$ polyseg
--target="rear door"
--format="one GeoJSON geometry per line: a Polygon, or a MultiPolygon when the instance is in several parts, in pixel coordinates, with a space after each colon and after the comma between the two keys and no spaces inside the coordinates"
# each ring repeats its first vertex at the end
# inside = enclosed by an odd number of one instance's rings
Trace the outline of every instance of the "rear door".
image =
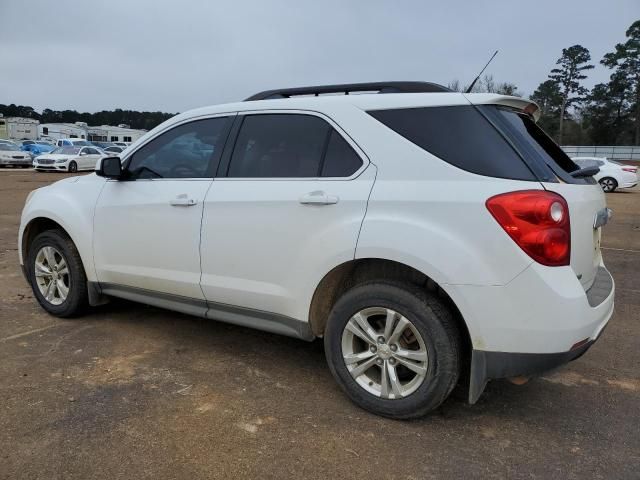
{"type": "Polygon", "coordinates": [[[83,170],[94,169],[97,160],[100,156],[97,150],[91,147],[84,147],[80,150],[80,154],[78,160],[79,164],[78,167],[83,170]]]}
{"type": "Polygon", "coordinates": [[[313,289],[331,268],[354,257],[357,238],[375,176],[375,169],[354,143],[327,118],[315,113],[299,112],[261,112],[239,116],[228,144],[235,145],[234,151],[225,151],[220,171],[205,199],[202,235],[202,289],[210,304],[236,305],[264,312],[272,312],[305,321],[313,289]]]}

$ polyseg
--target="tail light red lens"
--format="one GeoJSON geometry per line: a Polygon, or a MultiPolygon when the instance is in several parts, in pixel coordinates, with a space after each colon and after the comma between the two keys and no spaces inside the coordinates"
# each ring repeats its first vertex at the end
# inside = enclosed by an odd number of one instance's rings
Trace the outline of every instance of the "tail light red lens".
{"type": "Polygon", "coordinates": [[[571,240],[570,235],[569,208],[565,200],[561,195],[543,190],[530,190],[505,193],[489,198],[486,202],[487,208],[500,225],[522,250],[539,263],[549,266],[564,266],[569,265],[571,240]]]}
{"type": "Polygon", "coordinates": [[[622,167],[622,170],[626,172],[636,173],[637,172],[637,168],[635,167],[622,167]]]}

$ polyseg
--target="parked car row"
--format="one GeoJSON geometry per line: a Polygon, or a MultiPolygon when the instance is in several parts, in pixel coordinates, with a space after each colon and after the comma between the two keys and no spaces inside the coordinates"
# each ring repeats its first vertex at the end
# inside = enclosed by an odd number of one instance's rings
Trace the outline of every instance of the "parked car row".
{"type": "Polygon", "coordinates": [[[32,167],[40,171],[57,171],[74,172],[82,170],[93,170],[98,159],[109,156],[119,156],[127,146],[118,145],[114,142],[93,142],[82,139],[70,138],[56,140],[55,146],[46,141],[25,140],[18,142],[14,142],[7,140],[0,140],[0,167],[8,166],[21,167],[32,167]]]}

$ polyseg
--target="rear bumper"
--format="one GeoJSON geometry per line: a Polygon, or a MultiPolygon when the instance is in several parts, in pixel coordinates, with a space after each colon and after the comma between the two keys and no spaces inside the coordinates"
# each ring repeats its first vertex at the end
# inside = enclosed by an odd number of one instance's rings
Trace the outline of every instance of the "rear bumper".
{"type": "Polygon", "coordinates": [[[489,380],[508,377],[535,375],[557,367],[579,357],[595,342],[613,314],[615,286],[613,279],[604,266],[600,265],[591,287],[586,292],[570,267],[544,267],[535,263],[508,284],[503,286],[480,287],[476,286],[459,286],[447,289],[466,321],[473,345],[469,394],[471,404],[478,399],[489,380]]]}
{"type": "Polygon", "coordinates": [[[606,323],[595,338],[591,339],[569,351],[556,353],[524,353],[490,352],[478,350],[472,350],[472,363],[470,375],[469,398],[469,403],[474,404],[481,395],[489,380],[521,376],[533,376],[547,372],[566,364],[582,356],[595,342],[596,342],[606,323]]]}

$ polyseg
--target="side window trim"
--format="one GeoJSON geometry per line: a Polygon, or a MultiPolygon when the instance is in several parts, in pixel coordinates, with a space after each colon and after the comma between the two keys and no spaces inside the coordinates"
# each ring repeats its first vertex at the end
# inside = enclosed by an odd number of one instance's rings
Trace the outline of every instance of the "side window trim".
{"type": "Polygon", "coordinates": [[[371,162],[362,148],[332,119],[323,113],[312,110],[278,110],[270,109],[266,110],[238,111],[230,130],[215,178],[233,181],[251,180],[252,181],[264,181],[281,180],[285,181],[316,180],[343,181],[349,181],[358,178],[371,162]],[[252,115],[259,115],[262,114],[299,114],[313,116],[317,117],[327,122],[330,128],[326,138],[317,177],[257,177],[253,178],[243,177],[228,177],[231,158],[236,145],[237,139],[245,117],[252,115]],[[331,136],[334,131],[349,145],[360,159],[363,164],[350,177],[322,177],[321,175],[325,160],[331,136]]]}
{"type": "Polygon", "coordinates": [[[121,159],[123,170],[127,170],[132,158],[137,152],[162,135],[176,128],[193,122],[218,118],[227,118],[228,121],[222,134],[224,138],[222,153],[215,158],[210,160],[207,170],[207,176],[194,178],[162,178],[134,179],[134,181],[160,181],[183,180],[212,180],[215,176],[217,170],[218,170],[222,156],[230,139],[230,133],[235,122],[237,120],[238,112],[226,112],[192,117],[171,125],[158,132],[152,137],[148,138],[145,142],[136,146],[135,150],[128,152],[126,157],[121,159]]]}

